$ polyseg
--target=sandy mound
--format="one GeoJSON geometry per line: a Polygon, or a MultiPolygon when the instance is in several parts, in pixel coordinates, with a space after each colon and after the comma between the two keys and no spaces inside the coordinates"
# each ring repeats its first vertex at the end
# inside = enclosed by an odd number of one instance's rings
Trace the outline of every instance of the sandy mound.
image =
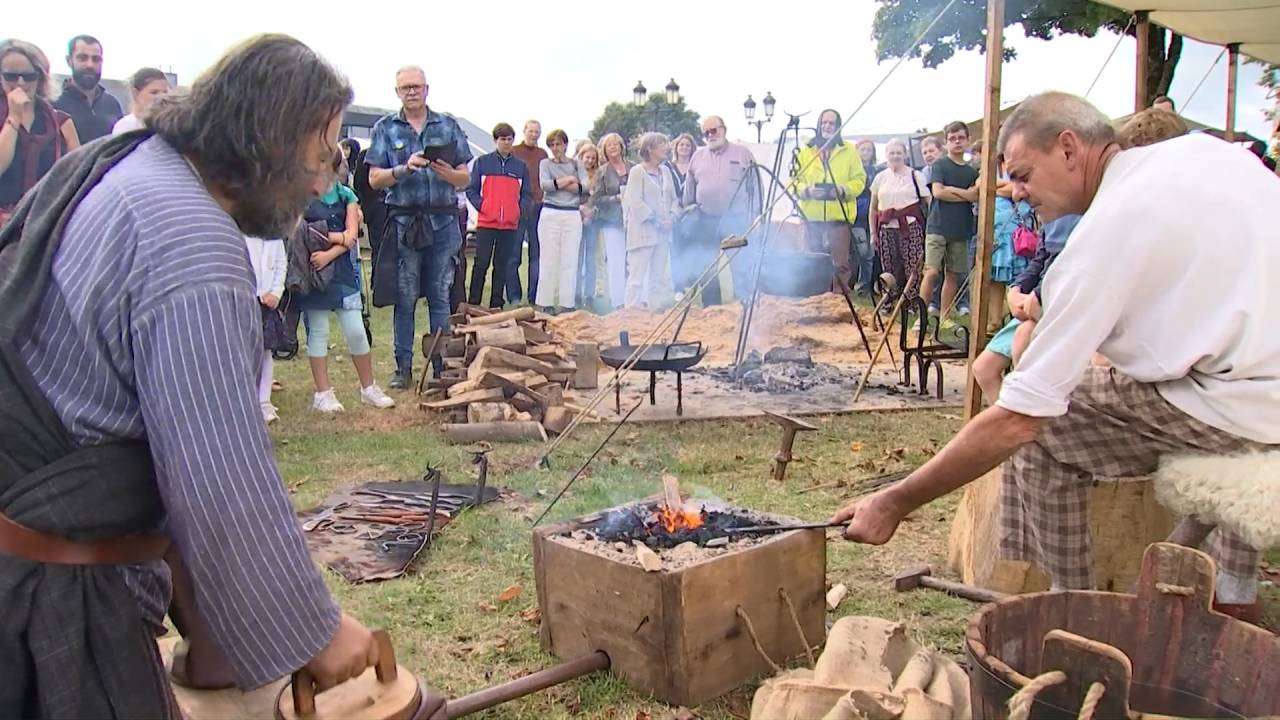
{"type": "MultiPolygon", "coordinates": [[[[865,364],[867,359],[847,304],[842,297],[830,293],[803,299],[762,296],[754,316],[747,349],[763,353],[774,347],[792,345],[808,349],[816,362],[842,365],[865,364]]],[[[603,316],[578,311],[553,318],[550,325],[560,337],[581,342],[595,342],[604,346],[617,345],[620,331],[629,331],[633,343],[639,343],[662,319],[662,314],[642,310],[625,309],[603,316]]],[[[732,363],[741,315],[741,305],[733,304],[692,309],[680,334],[680,341],[702,341],[709,351],[704,364],[714,366],[732,363]]],[[[870,310],[859,307],[859,314],[873,350],[880,334],[870,327],[870,310]]],[[[665,336],[669,338],[674,328],[673,323],[665,336]]]]}

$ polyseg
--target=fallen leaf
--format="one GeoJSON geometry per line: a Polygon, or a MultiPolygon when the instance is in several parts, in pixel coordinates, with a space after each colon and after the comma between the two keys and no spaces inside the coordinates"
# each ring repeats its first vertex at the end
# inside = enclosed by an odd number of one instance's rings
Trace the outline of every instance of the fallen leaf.
{"type": "Polygon", "coordinates": [[[852,441],[849,445],[850,451],[854,453],[861,453],[864,448],[864,443],[861,441],[852,441]]]}
{"type": "Polygon", "coordinates": [[[652,716],[648,713],[644,711],[637,711],[636,715],[634,720],[652,720],[652,716]]]}
{"type": "Polygon", "coordinates": [[[498,602],[503,603],[508,602],[520,596],[523,590],[522,586],[519,584],[513,584],[501,592],[496,598],[498,602]]]}
{"type": "Polygon", "coordinates": [[[510,645],[510,640],[505,637],[499,637],[494,644],[495,649],[499,650],[503,650],[507,649],[510,645]]]}
{"type": "Polygon", "coordinates": [[[536,607],[521,612],[520,617],[525,621],[534,624],[540,624],[541,620],[541,609],[536,607]]]}
{"type": "Polygon", "coordinates": [[[476,606],[483,611],[488,612],[494,612],[498,609],[496,606],[490,603],[482,601],[476,606]]]}
{"type": "Polygon", "coordinates": [[[698,720],[698,716],[690,709],[683,707],[679,707],[673,711],[672,720],[698,720]]]}

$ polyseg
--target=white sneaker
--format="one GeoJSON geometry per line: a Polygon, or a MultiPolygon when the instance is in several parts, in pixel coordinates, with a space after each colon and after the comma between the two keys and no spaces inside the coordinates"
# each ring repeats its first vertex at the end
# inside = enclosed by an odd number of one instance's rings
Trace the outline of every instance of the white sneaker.
{"type": "Polygon", "coordinates": [[[394,400],[386,395],[376,383],[361,390],[361,401],[365,404],[381,409],[394,408],[396,404],[394,400]]]}
{"type": "Polygon", "coordinates": [[[263,421],[267,425],[271,424],[279,419],[277,408],[269,402],[263,402],[260,404],[263,421]]]}
{"type": "Polygon", "coordinates": [[[313,409],[323,413],[330,414],[345,411],[344,406],[339,402],[333,389],[332,388],[324,392],[319,392],[314,394],[313,405],[313,409]]]}

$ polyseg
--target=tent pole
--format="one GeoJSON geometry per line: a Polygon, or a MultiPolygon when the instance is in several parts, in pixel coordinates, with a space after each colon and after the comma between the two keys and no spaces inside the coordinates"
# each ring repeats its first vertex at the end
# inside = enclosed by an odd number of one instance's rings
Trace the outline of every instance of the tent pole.
{"type": "Polygon", "coordinates": [[[1224,136],[1227,142],[1234,142],[1235,138],[1237,103],[1237,91],[1239,56],[1239,43],[1232,43],[1227,46],[1228,52],[1227,106],[1225,131],[1224,136]]]}
{"type": "Polygon", "coordinates": [[[1139,112],[1146,109],[1151,98],[1147,97],[1147,85],[1148,61],[1150,42],[1150,24],[1148,11],[1136,11],[1135,16],[1136,23],[1135,28],[1137,42],[1135,88],[1135,98],[1134,113],[1139,112]]]}
{"type": "Polygon", "coordinates": [[[973,371],[973,363],[987,344],[987,320],[991,303],[1003,302],[1003,298],[992,297],[989,275],[990,260],[993,243],[995,204],[997,146],[1000,124],[1002,69],[1004,45],[1002,36],[1005,16],[1005,0],[987,0],[988,16],[986,59],[986,92],[984,112],[982,167],[979,182],[978,231],[975,264],[970,285],[971,302],[969,359],[966,387],[965,416],[966,420],[980,412],[982,407],[982,393],[973,371]]]}

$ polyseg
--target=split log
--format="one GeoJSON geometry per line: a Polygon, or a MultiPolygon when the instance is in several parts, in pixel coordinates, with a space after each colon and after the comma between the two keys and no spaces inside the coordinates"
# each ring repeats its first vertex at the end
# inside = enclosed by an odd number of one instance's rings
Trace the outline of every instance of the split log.
{"type": "Polygon", "coordinates": [[[519,353],[525,351],[526,346],[523,332],[517,325],[485,326],[481,326],[474,335],[476,345],[481,348],[488,347],[497,347],[519,353]]]}
{"type": "Polygon", "coordinates": [[[585,414],[587,418],[598,421],[602,418],[594,411],[588,411],[583,407],[577,404],[565,401],[564,406],[572,412],[581,415],[585,414]]]}
{"type": "Polygon", "coordinates": [[[457,358],[465,356],[467,349],[466,339],[462,338],[449,338],[442,341],[441,348],[441,355],[446,358],[457,358]]]}
{"type": "Polygon", "coordinates": [[[535,316],[535,310],[531,307],[524,307],[508,311],[498,312],[484,316],[471,318],[469,325],[484,325],[501,323],[508,320],[532,320],[535,316]]]}
{"type": "Polygon", "coordinates": [[[514,407],[504,402],[476,402],[467,406],[466,422],[476,424],[514,420],[517,413],[514,407]]]}
{"type": "Polygon", "coordinates": [[[465,370],[468,364],[462,359],[453,358],[444,360],[444,366],[446,370],[465,370]]]}
{"type": "Polygon", "coordinates": [[[503,371],[488,371],[478,381],[480,387],[508,387],[501,382],[503,380],[530,388],[548,383],[545,377],[533,371],[516,371],[507,370],[503,371]],[[492,378],[488,377],[490,375],[497,376],[492,378]]]}
{"type": "Polygon", "coordinates": [[[529,356],[555,365],[566,358],[565,352],[561,349],[553,345],[528,345],[525,350],[525,354],[529,356]]]}
{"type": "Polygon", "coordinates": [[[425,407],[429,409],[446,409],[456,407],[463,407],[474,402],[501,401],[505,398],[501,389],[479,389],[439,401],[426,403],[425,407]]]}
{"type": "Polygon", "coordinates": [[[506,320],[501,322],[493,324],[466,324],[453,327],[452,330],[456,335],[471,335],[487,329],[517,327],[517,323],[513,320],[506,320]]]}
{"type": "Polygon", "coordinates": [[[539,403],[527,397],[517,394],[507,400],[518,411],[523,415],[528,415],[529,420],[541,422],[545,408],[539,403]]]}
{"type": "Polygon", "coordinates": [[[549,407],[544,411],[542,422],[547,431],[557,435],[562,434],[572,421],[573,415],[569,410],[563,407],[549,407]]]}
{"type": "Polygon", "coordinates": [[[848,594],[848,587],[844,584],[837,584],[830,589],[826,595],[826,603],[828,610],[835,611],[848,594]]]}
{"type": "Polygon", "coordinates": [[[542,328],[536,326],[529,322],[521,322],[519,325],[523,332],[527,343],[548,343],[554,340],[552,336],[542,328]]]}
{"type": "Polygon", "coordinates": [[[470,318],[479,317],[484,317],[492,315],[495,311],[484,307],[467,303],[463,303],[459,305],[459,313],[466,315],[470,318]]]}
{"type": "Polygon", "coordinates": [[[594,389],[598,387],[598,369],[600,360],[598,343],[576,343],[574,347],[576,355],[575,363],[576,369],[571,386],[578,389],[594,389]]]}
{"type": "Polygon", "coordinates": [[[554,383],[549,383],[538,386],[533,390],[545,398],[548,406],[563,406],[564,402],[563,389],[561,385],[554,383]]]}
{"type": "Polygon", "coordinates": [[[554,373],[555,368],[548,363],[497,347],[485,347],[478,350],[474,361],[470,363],[467,371],[468,379],[479,379],[486,371],[499,367],[506,367],[521,370],[530,370],[547,377],[551,377],[554,373]]]}
{"type": "Polygon", "coordinates": [[[479,381],[486,386],[499,388],[512,395],[522,395],[536,402],[540,407],[545,408],[552,404],[547,396],[530,388],[525,384],[511,379],[503,374],[496,373],[491,371],[486,371],[479,381]]]}
{"type": "Polygon", "coordinates": [[[461,444],[468,444],[482,441],[499,442],[509,442],[532,441],[544,442],[548,439],[545,430],[540,423],[528,421],[522,422],[508,422],[452,424],[443,424],[443,432],[450,442],[461,444]]]}
{"type": "Polygon", "coordinates": [[[668,473],[664,473],[662,477],[663,485],[663,498],[664,506],[670,511],[675,512],[683,509],[683,502],[679,486],[679,481],[677,477],[668,473]]]}

